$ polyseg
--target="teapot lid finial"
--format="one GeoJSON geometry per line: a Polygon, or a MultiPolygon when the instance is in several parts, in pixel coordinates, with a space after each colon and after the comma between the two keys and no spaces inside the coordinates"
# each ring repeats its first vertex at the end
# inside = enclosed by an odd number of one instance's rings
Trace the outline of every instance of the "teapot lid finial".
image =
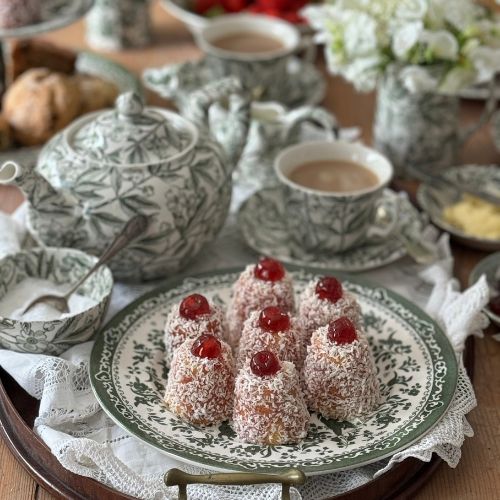
{"type": "Polygon", "coordinates": [[[119,114],[127,117],[131,117],[136,116],[142,114],[144,107],[144,102],[140,95],[134,92],[127,92],[120,95],[116,100],[115,105],[117,110],[119,114]]]}

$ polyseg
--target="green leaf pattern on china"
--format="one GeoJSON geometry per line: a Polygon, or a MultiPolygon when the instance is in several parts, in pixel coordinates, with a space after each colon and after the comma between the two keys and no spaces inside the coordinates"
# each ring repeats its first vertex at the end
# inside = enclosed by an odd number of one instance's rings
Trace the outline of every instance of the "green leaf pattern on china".
{"type": "Polygon", "coordinates": [[[149,0],[121,0],[118,2],[115,0],[95,0],[94,6],[88,16],[87,29],[87,35],[88,39],[101,48],[118,50],[119,49],[139,47],[146,45],[151,40],[151,31],[149,9],[149,0]]]}
{"type": "MultiPolygon", "coordinates": [[[[366,243],[343,253],[333,255],[330,251],[315,253],[306,251],[292,240],[288,224],[293,227],[294,221],[290,218],[285,216],[282,194],[278,188],[267,188],[253,194],[242,206],[238,214],[238,224],[248,245],[260,254],[267,255],[272,255],[284,262],[299,265],[312,265],[332,270],[353,271],[357,272],[388,264],[402,257],[406,252],[400,241],[394,237],[389,237],[382,240],[366,243]]],[[[399,205],[398,224],[407,235],[412,238],[419,238],[426,221],[426,217],[419,214],[408,200],[402,199],[399,205]]],[[[381,202],[390,204],[396,194],[389,190],[384,190],[381,202]]]]}
{"type": "Polygon", "coordinates": [[[460,138],[458,123],[459,105],[459,97],[435,93],[410,93],[404,88],[396,71],[388,71],[378,86],[376,111],[374,125],[374,140],[377,150],[386,155],[394,165],[397,172],[404,172],[407,165],[411,165],[416,168],[428,168],[453,165],[459,150],[460,138]]]}
{"type": "MultiPolygon", "coordinates": [[[[109,299],[101,300],[109,294],[112,287],[111,276],[106,273],[104,269],[100,269],[81,287],[80,292],[86,296],[90,297],[101,303],[90,311],[56,322],[20,322],[0,317],[0,347],[20,352],[41,353],[52,355],[57,355],[69,348],[75,340],[84,341],[92,337],[100,326],[103,315],[107,307],[109,299]]],[[[32,277],[49,280],[56,284],[65,284],[74,283],[90,268],[92,263],[90,257],[70,255],[66,251],[34,249],[30,251],[7,256],[3,261],[0,271],[0,299],[19,282],[28,277],[32,277]]]]}
{"type": "MultiPolygon", "coordinates": [[[[95,255],[99,255],[131,217],[138,213],[149,215],[150,221],[148,232],[123,251],[109,265],[117,278],[138,280],[154,278],[177,271],[192,259],[220,230],[226,218],[231,198],[231,168],[221,146],[202,132],[197,145],[178,158],[138,167],[107,164],[94,164],[90,161],[75,161],[67,143],[58,135],[45,148],[40,157],[38,171],[56,188],[63,188],[64,195],[68,200],[65,211],[55,218],[61,204],[61,194],[55,189],[37,186],[37,177],[32,176],[32,192],[39,188],[44,194],[30,209],[30,223],[41,240],[53,246],[75,247],[95,255]]],[[[140,158],[138,153],[129,159],[140,158]]]]}
{"type": "MultiPolygon", "coordinates": [[[[384,401],[372,414],[357,422],[338,422],[313,414],[311,426],[306,439],[295,446],[261,446],[239,442],[228,422],[216,427],[197,428],[186,423],[168,411],[162,401],[168,371],[164,361],[163,328],[170,306],[182,297],[196,290],[219,304],[228,304],[230,287],[238,274],[215,274],[186,280],[173,288],[167,287],[132,307],[104,331],[94,351],[91,362],[91,378],[100,400],[129,431],[164,451],[210,466],[240,470],[277,469],[289,466],[291,462],[309,472],[331,471],[375,460],[389,454],[418,435],[420,429],[439,419],[452,397],[456,380],[456,362],[449,344],[436,336],[435,325],[387,294],[385,290],[344,280],[345,287],[356,295],[361,303],[368,336],[371,344],[384,401]]],[[[314,275],[301,271],[294,273],[297,294],[314,275]]]]}

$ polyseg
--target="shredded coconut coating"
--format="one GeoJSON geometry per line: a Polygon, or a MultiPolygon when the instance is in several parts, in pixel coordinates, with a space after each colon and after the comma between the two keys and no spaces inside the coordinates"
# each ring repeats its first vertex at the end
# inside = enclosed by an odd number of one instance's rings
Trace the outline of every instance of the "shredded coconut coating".
{"type": "Polygon", "coordinates": [[[248,364],[252,356],[257,352],[264,350],[268,350],[274,353],[280,360],[292,362],[299,371],[301,369],[305,352],[302,348],[302,335],[299,329],[299,323],[297,319],[292,317],[290,319],[290,328],[285,331],[275,333],[266,331],[261,328],[258,323],[259,321],[260,311],[253,311],[244,323],[238,349],[237,360],[237,369],[248,364]]]}
{"type": "Polygon", "coordinates": [[[180,302],[172,307],[166,321],[164,332],[164,337],[166,360],[167,367],[171,366],[173,354],[178,347],[187,339],[195,339],[204,334],[212,334],[223,340],[228,340],[228,331],[224,312],[216,305],[210,303],[210,313],[206,315],[202,315],[193,320],[182,317],[179,312],[180,302]]]}
{"type": "Polygon", "coordinates": [[[325,417],[340,420],[351,420],[369,413],[379,404],[381,396],[374,362],[365,335],[358,333],[358,339],[350,344],[338,345],[328,339],[328,326],[320,328],[313,333],[304,364],[303,376],[304,380],[306,399],[310,410],[320,413],[325,417]]]}
{"type": "Polygon", "coordinates": [[[203,426],[213,425],[230,419],[233,407],[234,389],[234,360],[230,346],[221,340],[222,350],[220,356],[215,359],[200,358],[192,354],[191,350],[194,340],[188,339],[175,351],[167,383],[164,400],[169,410],[184,420],[194,425],[203,426]]]}
{"type": "Polygon", "coordinates": [[[343,289],[343,297],[335,303],[325,299],[320,299],[315,292],[316,285],[316,281],[310,281],[300,296],[299,305],[299,312],[298,316],[301,323],[301,330],[303,333],[303,341],[305,345],[309,344],[311,334],[317,329],[326,325],[331,321],[339,318],[344,315],[351,320],[358,330],[363,327],[361,309],[354,295],[343,289]]]}
{"type": "Polygon", "coordinates": [[[275,445],[297,443],[307,436],[310,418],[299,382],[297,371],[292,363],[283,360],[280,372],[272,376],[260,377],[253,374],[248,365],[241,369],[236,380],[233,420],[233,425],[239,439],[245,442],[266,445],[275,445]]]}
{"type": "Polygon", "coordinates": [[[251,264],[246,267],[232,287],[232,297],[228,308],[229,342],[235,349],[238,345],[241,334],[242,327],[244,322],[253,311],[260,311],[266,307],[271,306],[278,306],[287,312],[293,313],[295,308],[292,277],[286,270],[283,279],[275,282],[258,280],[254,275],[254,264],[251,264]]]}

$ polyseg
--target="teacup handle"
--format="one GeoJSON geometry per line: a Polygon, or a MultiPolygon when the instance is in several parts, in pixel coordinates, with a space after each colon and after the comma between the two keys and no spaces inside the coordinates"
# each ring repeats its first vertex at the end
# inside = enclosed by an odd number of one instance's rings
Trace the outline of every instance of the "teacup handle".
{"type": "Polygon", "coordinates": [[[400,205],[400,200],[399,196],[395,196],[391,197],[383,197],[376,202],[373,220],[373,224],[369,227],[365,242],[380,243],[392,235],[398,227],[398,217],[400,205]]]}
{"type": "Polygon", "coordinates": [[[323,108],[320,107],[304,106],[290,112],[284,117],[285,125],[283,132],[283,140],[286,142],[290,140],[297,131],[298,127],[305,122],[311,122],[319,125],[324,130],[327,140],[332,141],[339,138],[339,128],[336,117],[323,108]]]}
{"type": "Polygon", "coordinates": [[[487,100],[484,106],[482,114],[477,122],[469,126],[462,129],[459,134],[458,141],[459,146],[461,146],[475,133],[484,125],[489,122],[495,111],[497,102],[496,82],[495,75],[491,80],[488,87],[489,93],[487,100]]]}

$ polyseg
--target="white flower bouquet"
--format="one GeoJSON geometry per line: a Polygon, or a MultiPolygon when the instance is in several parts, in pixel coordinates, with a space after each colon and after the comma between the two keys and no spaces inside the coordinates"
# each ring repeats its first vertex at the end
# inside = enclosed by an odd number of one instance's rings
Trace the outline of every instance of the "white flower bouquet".
{"type": "Polygon", "coordinates": [[[372,91],[380,78],[390,66],[395,66],[406,89],[411,92],[435,92],[454,94],[470,85],[490,80],[500,69],[500,19],[489,10],[469,0],[331,0],[330,4],[309,6],[301,12],[317,32],[317,40],[326,44],[325,49],[329,70],[334,74],[338,74],[353,83],[358,91],[372,91]]]}

